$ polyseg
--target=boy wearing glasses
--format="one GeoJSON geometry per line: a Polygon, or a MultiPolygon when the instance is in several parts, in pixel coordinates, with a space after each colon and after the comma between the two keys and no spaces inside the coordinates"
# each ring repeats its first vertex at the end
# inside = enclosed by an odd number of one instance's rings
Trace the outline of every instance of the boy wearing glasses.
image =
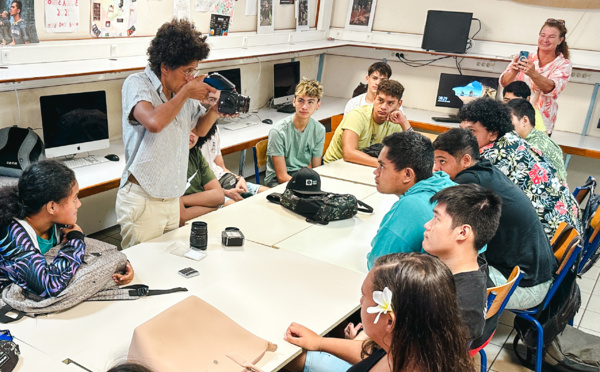
{"type": "Polygon", "coordinates": [[[122,247],[126,248],[161,235],[165,232],[178,228],[180,220],[179,197],[185,193],[188,165],[188,145],[190,131],[199,136],[204,136],[219,116],[215,107],[206,111],[198,101],[206,99],[208,94],[217,91],[203,82],[203,77],[194,77],[198,62],[208,57],[209,47],[201,33],[188,20],[174,20],[161,26],[148,49],[149,63],[144,72],[130,75],[125,81],[122,88],[122,120],[126,162],[117,196],[116,209],[117,221],[121,227],[122,247]]]}
{"type": "Polygon", "coordinates": [[[321,165],[326,130],[324,126],[311,117],[320,106],[320,100],[323,94],[322,87],[317,81],[303,78],[296,88],[293,103],[296,110],[295,114],[277,122],[269,132],[267,152],[267,167],[265,181],[270,188],[289,181],[296,172],[303,167],[313,168],[321,165]]]}

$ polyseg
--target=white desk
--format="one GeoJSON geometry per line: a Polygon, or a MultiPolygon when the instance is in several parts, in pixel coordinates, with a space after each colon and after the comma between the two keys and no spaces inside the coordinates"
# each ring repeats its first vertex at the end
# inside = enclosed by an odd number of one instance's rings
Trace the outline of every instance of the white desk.
{"type": "Polygon", "coordinates": [[[396,195],[387,195],[376,193],[362,200],[375,209],[372,214],[359,212],[353,219],[331,222],[327,225],[316,225],[302,231],[276,244],[275,247],[304,255],[354,271],[366,274],[368,272],[366,255],[370,252],[371,248],[370,244],[377,231],[384,216],[398,199],[396,195]]]}
{"type": "MultiPolygon", "coordinates": [[[[275,353],[268,352],[258,365],[265,370],[277,370],[297,355],[300,349],[282,340],[287,326],[293,321],[304,324],[320,334],[324,334],[356,310],[359,305],[358,291],[365,275],[288,251],[274,249],[247,241],[243,251],[225,251],[220,244],[220,231],[209,228],[208,257],[200,261],[194,261],[168,253],[166,247],[174,241],[188,242],[190,227],[186,226],[149,242],[138,245],[125,251],[136,272],[135,280],[156,289],[185,286],[189,292],[150,297],[133,301],[87,302],[63,313],[32,319],[24,319],[11,326],[11,332],[58,361],[68,357],[95,371],[103,371],[116,360],[122,360],[127,354],[130,341],[135,327],[192,294],[204,299],[254,334],[279,345],[275,353]],[[196,268],[201,275],[187,280],[177,274],[178,270],[188,266],[196,268]]],[[[23,366],[22,371],[41,371],[23,366]]]]}
{"type": "MultiPolygon", "coordinates": [[[[276,187],[247,199],[242,202],[236,203],[216,212],[210,213],[188,222],[199,221],[207,222],[209,233],[219,233],[227,227],[238,227],[243,233],[247,240],[270,246],[274,245],[279,242],[314,225],[306,221],[303,217],[290,211],[279,205],[267,201],[266,196],[273,192],[283,193],[285,189],[285,183],[276,187]]],[[[322,190],[340,193],[349,193],[362,200],[376,192],[375,188],[368,186],[322,176],[322,190]]]]}
{"type": "Polygon", "coordinates": [[[35,348],[29,345],[25,342],[15,337],[15,341],[19,346],[20,354],[18,363],[15,368],[16,372],[34,371],[57,372],[83,372],[83,369],[74,364],[65,364],[35,348]]]}
{"type": "Polygon", "coordinates": [[[343,180],[371,186],[376,186],[374,172],[375,168],[367,166],[347,162],[342,159],[316,168],[315,171],[318,172],[321,176],[343,180]]]}

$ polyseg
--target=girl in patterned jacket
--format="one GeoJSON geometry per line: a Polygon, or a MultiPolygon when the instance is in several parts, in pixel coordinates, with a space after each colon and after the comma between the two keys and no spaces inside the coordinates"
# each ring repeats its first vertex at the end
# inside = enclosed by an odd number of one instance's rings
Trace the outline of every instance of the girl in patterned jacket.
{"type": "MultiPolygon", "coordinates": [[[[77,211],[81,204],[78,198],[79,187],[73,171],[57,161],[44,160],[33,164],[23,172],[16,186],[10,186],[0,189],[0,290],[12,282],[43,298],[56,296],[65,289],[82,262],[85,251],[84,235],[77,223],[77,211]],[[59,243],[63,245],[51,262],[47,262],[44,253],[59,243]]],[[[127,284],[133,279],[133,270],[128,262],[125,274],[116,273],[112,278],[119,284],[127,284]]]]}

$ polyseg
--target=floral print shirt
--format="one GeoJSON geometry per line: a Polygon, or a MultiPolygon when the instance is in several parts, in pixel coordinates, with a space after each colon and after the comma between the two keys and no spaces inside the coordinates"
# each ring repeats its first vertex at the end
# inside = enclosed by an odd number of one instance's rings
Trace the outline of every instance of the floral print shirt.
{"type": "Polygon", "coordinates": [[[558,176],[562,182],[567,183],[567,174],[563,158],[563,152],[559,145],[554,142],[546,133],[533,128],[526,137],[525,140],[534,147],[540,150],[542,153],[552,164],[556,168],[558,176]]]}
{"type": "MultiPolygon", "coordinates": [[[[530,77],[521,72],[517,74],[516,80],[524,81],[530,86],[532,93],[530,101],[541,113],[547,132],[552,133],[556,120],[558,108],[557,99],[559,95],[565,87],[571,75],[572,70],[572,66],[570,61],[564,57],[562,53],[551,62],[541,67],[539,65],[539,59],[537,53],[529,55],[529,60],[534,63],[537,72],[554,82],[554,89],[548,93],[543,93],[539,87],[532,81],[530,77]]],[[[510,70],[508,66],[501,76],[499,81],[502,81],[502,76],[510,70]]]]}
{"type": "Polygon", "coordinates": [[[482,157],[488,160],[501,171],[526,194],[531,201],[549,239],[551,239],[560,222],[565,221],[581,232],[581,227],[579,206],[566,185],[559,178],[556,170],[549,160],[543,156],[541,152],[532,146],[513,131],[507,133],[496,141],[485,146],[480,149],[482,157]]]}

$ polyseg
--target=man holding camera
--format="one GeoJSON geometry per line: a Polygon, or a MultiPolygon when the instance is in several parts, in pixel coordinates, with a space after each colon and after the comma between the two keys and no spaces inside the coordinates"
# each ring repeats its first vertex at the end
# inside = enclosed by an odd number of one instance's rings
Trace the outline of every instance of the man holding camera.
{"type": "Polygon", "coordinates": [[[125,80],[122,90],[122,120],[126,162],[117,196],[116,209],[117,221],[121,227],[122,247],[126,248],[161,235],[165,232],[179,227],[179,198],[186,189],[189,131],[204,137],[219,115],[215,106],[207,111],[197,101],[206,99],[208,94],[217,90],[202,82],[204,77],[194,77],[198,62],[208,57],[209,47],[201,33],[188,20],[174,20],[162,25],[148,48],[149,63],[144,72],[131,75],[125,80]]]}

